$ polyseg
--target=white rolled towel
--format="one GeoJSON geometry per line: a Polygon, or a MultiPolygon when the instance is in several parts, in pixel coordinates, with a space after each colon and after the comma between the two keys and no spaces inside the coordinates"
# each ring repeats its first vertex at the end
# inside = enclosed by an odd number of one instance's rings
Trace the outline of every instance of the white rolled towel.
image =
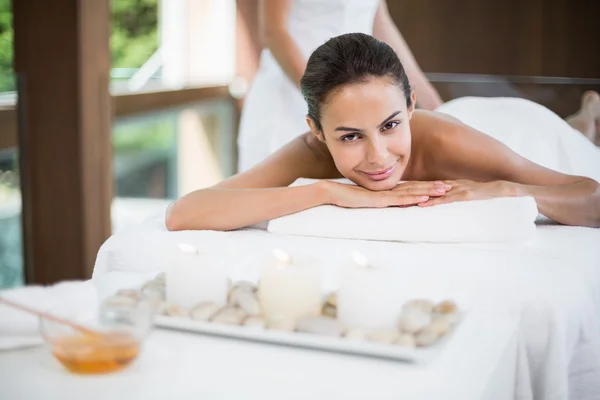
{"type": "MultiPolygon", "coordinates": [[[[320,206],[274,219],[269,222],[268,231],[273,233],[306,236],[348,239],[411,242],[464,243],[496,243],[519,242],[531,239],[536,229],[535,221],[538,215],[537,205],[532,197],[509,197],[485,200],[458,202],[424,208],[416,207],[365,208],[351,209],[328,205],[320,206]]],[[[299,179],[292,186],[307,184],[315,180],[299,179]]]]}

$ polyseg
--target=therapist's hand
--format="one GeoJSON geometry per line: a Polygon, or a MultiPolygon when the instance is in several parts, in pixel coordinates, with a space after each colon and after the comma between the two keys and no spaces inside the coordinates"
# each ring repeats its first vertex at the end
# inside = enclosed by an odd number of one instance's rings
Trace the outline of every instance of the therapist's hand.
{"type": "Polygon", "coordinates": [[[424,207],[455,202],[475,200],[482,200],[501,197],[510,197],[515,196],[514,183],[505,181],[477,182],[466,180],[456,180],[452,181],[442,181],[452,188],[439,198],[431,198],[425,202],[418,205],[424,207]]]}
{"type": "Polygon", "coordinates": [[[441,182],[428,182],[410,181],[397,185],[394,189],[385,191],[372,191],[359,186],[345,184],[334,182],[326,182],[329,195],[329,203],[340,207],[351,208],[380,208],[398,206],[409,206],[423,203],[435,197],[444,195],[450,189],[449,186],[441,182]]]}

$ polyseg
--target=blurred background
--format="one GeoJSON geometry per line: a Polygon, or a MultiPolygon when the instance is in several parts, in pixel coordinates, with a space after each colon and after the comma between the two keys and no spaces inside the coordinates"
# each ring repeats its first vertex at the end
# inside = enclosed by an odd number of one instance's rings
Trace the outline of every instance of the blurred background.
{"type": "MultiPolygon", "coordinates": [[[[163,209],[170,201],[193,190],[213,184],[237,172],[237,132],[245,95],[256,72],[262,47],[258,26],[258,0],[58,0],[46,3],[33,0],[0,0],[0,288],[90,277],[99,246],[114,232],[129,228],[152,213],[163,209]]],[[[531,99],[566,117],[577,110],[582,92],[588,89],[600,90],[600,2],[524,0],[388,0],[389,12],[425,73],[445,101],[462,96],[513,96],[531,99]]]]}

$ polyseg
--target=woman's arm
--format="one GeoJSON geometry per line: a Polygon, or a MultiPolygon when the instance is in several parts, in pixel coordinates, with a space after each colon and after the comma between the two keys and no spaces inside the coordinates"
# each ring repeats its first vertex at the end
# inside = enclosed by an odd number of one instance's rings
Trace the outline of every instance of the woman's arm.
{"type": "Polygon", "coordinates": [[[373,36],[379,40],[388,44],[395,50],[405,69],[409,79],[417,95],[417,101],[422,108],[429,110],[433,110],[443,103],[441,98],[436,90],[428,80],[419,66],[408,45],[397,28],[388,11],[386,0],[381,0],[375,16],[373,28],[373,36]]]}
{"type": "Polygon", "coordinates": [[[466,125],[455,122],[444,122],[443,134],[439,135],[443,149],[438,146],[437,151],[441,158],[439,175],[443,173],[445,178],[455,180],[445,182],[453,187],[441,198],[428,200],[425,206],[463,200],[511,196],[531,196],[535,198],[540,213],[562,224],[579,226],[600,227],[600,184],[591,178],[564,174],[541,166],[522,157],[500,142],[466,125]]]}
{"type": "Polygon", "coordinates": [[[375,192],[353,185],[349,185],[328,181],[328,179],[341,178],[325,145],[320,142],[310,133],[296,139],[255,167],[243,173],[232,177],[213,187],[195,191],[181,198],[170,205],[166,214],[166,225],[169,230],[231,230],[265,221],[320,205],[329,204],[350,208],[380,207],[414,205],[427,200],[431,196],[440,196],[438,190],[445,187],[441,182],[405,182],[400,189],[381,192],[375,192]],[[322,179],[316,183],[298,187],[287,187],[298,178],[322,179]]]}
{"type": "Polygon", "coordinates": [[[306,62],[298,46],[287,30],[287,23],[292,2],[292,0],[261,0],[259,4],[259,16],[260,32],[264,46],[269,49],[284,72],[296,87],[300,88],[300,81],[306,67],[306,62]]]}
{"type": "Polygon", "coordinates": [[[323,204],[328,200],[321,185],[310,185],[292,188],[286,187],[301,177],[318,179],[333,178],[329,159],[319,152],[311,136],[305,135],[296,139],[250,170],[232,177],[212,187],[191,192],[171,204],[167,211],[166,222],[168,230],[230,230],[246,226],[323,204]]]}

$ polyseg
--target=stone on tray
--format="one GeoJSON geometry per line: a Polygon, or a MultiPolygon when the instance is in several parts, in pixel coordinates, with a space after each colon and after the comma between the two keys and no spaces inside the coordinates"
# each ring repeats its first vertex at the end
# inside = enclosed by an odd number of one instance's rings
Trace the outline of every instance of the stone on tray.
{"type": "Polygon", "coordinates": [[[326,305],[323,306],[322,311],[322,315],[328,317],[332,318],[336,318],[337,316],[337,308],[326,304],[326,305]]]}
{"type": "Polygon", "coordinates": [[[401,332],[413,334],[419,332],[430,324],[432,320],[432,315],[417,308],[409,309],[404,310],[399,319],[398,326],[401,332]]]}
{"type": "Polygon", "coordinates": [[[228,302],[230,305],[234,305],[233,303],[235,299],[234,298],[237,292],[241,291],[244,292],[256,293],[258,287],[254,283],[247,281],[239,281],[234,284],[229,291],[228,298],[228,302]]]}
{"type": "Polygon", "coordinates": [[[449,332],[451,328],[451,324],[448,318],[446,318],[446,314],[442,314],[438,315],[434,315],[433,319],[431,324],[427,327],[437,333],[440,336],[442,336],[449,332]]]}
{"type": "Polygon", "coordinates": [[[417,346],[422,347],[429,346],[433,344],[438,340],[440,336],[438,332],[430,326],[428,326],[417,334],[416,334],[415,338],[415,342],[417,346]]]}
{"type": "Polygon", "coordinates": [[[346,331],[344,337],[350,340],[367,340],[367,336],[366,332],[360,329],[356,328],[351,328],[346,331]]]}
{"type": "Polygon", "coordinates": [[[371,341],[384,344],[389,344],[393,343],[397,340],[399,335],[397,331],[393,330],[380,330],[372,332],[368,335],[368,339],[371,341]]]}
{"type": "Polygon", "coordinates": [[[249,316],[243,321],[243,325],[247,327],[254,328],[262,328],[260,329],[266,328],[267,325],[265,319],[261,316],[249,316]]]}
{"type": "Polygon", "coordinates": [[[338,320],[331,318],[319,316],[308,316],[298,319],[296,325],[296,329],[298,332],[311,333],[323,335],[339,337],[344,333],[345,329],[343,324],[338,320]]]}
{"type": "Polygon", "coordinates": [[[407,312],[415,310],[421,311],[425,313],[432,313],[435,305],[433,301],[426,299],[415,299],[411,300],[404,304],[402,308],[403,312],[407,312]]]}
{"type": "Polygon", "coordinates": [[[337,295],[334,291],[327,296],[327,297],[322,307],[321,314],[328,317],[335,318],[337,317],[337,295]]]}
{"type": "Polygon", "coordinates": [[[212,302],[204,302],[195,306],[191,309],[189,314],[192,319],[200,321],[209,321],[222,307],[212,302]]]}
{"type": "Polygon", "coordinates": [[[442,320],[447,321],[451,328],[452,327],[457,324],[459,320],[459,316],[458,312],[452,312],[454,313],[438,314],[434,314],[434,318],[442,320]]]}
{"type": "Polygon", "coordinates": [[[333,292],[328,295],[328,296],[325,303],[328,305],[335,307],[337,307],[337,293],[335,292],[333,292]]]}
{"type": "Polygon", "coordinates": [[[267,323],[267,327],[270,329],[284,331],[288,332],[292,332],[294,331],[296,327],[296,323],[294,320],[284,319],[276,319],[274,320],[269,320],[267,323]]]}
{"type": "Polygon", "coordinates": [[[218,311],[211,319],[212,322],[225,324],[232,325],[240,325],[247,316],[246,312],[240,308],[229,306],[225,306],[218,311]]]}
{"type": "Polygon", "coordinates": [[[243,290],[239,290],[234,297],[235,302],[232,304],[239,307],[245,311],[248,315],[252,316],[256,316],[262,313],[261,307],[258,299],[255,293],[243,290]]]}
{"type": "Polygon", "coordinates": [[[434,312],[441,314],[457,313],[457,305],[453,302],[450,300],[446,300],[437,304],[434,309],[434,312]]]}
{"type": "Polygon", "coordinates": [[[416,347],[416,342],[415,337],[411,334],[405,333],[401,333],[394,342],[395,344],[406,347],[412,348],[416,347]]]}
{"type": "Polygon", "coordinates": [[[184,308],[177,304],[169,304],[166,311],[167,315],[168,315],[172,317],[189,318],[189,314],[188,310],[184,308]]]}
{"type": "Polygon", "coordinates": [[[262,310],[256,294],[258,288],[253,283],[246,281],[239,281],[230,289],[228,296],[228,305],[241,308],[249,315],[256,316],[261,314],[262,310]]]}

